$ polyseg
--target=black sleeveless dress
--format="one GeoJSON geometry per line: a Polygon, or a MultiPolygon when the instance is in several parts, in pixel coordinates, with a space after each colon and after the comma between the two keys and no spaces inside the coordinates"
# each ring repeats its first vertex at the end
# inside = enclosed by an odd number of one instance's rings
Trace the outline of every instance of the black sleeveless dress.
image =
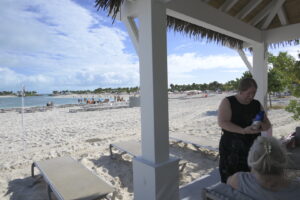
{"type": "MultiPolygon", "coordinates": [[[[261,133],[253,134],[243,134],[231,132],[226,130],[222,129],[223,133],[220,140],[219,148],[220,158],[219,165],[219,169],[221,177],[222,182],[226,183],[228,177],[239,171],[250,171],[247,162],[248,152],[254,141],[261,133]]],[[[232,115],[230,121],[235,124],[243,128],[251,125],[254,118],[257,113],[261,110],[261,106],[259,101],[255,100],[251,101],[251,103],[246,105],[239,103],[235,96],[230,96],[226,98],[230,101],[232,115]]]]}

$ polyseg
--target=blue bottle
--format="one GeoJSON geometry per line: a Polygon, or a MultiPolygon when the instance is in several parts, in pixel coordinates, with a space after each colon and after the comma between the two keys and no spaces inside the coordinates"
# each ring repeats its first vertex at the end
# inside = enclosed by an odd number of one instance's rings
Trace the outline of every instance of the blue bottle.
{"type": "Polygon", "coordinates": [[[263,122],[264,115],[264,111],[260,111],[255,117],[253,120],[251,127],[252,125],[252,129],[256,130],[260,128],[261,124],[262,120],[263,122]]]}

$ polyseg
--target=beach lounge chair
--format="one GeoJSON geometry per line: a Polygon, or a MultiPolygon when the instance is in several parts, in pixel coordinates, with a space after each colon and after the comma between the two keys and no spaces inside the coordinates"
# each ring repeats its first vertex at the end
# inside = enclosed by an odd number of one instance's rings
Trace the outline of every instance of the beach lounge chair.
{"type": "MultiPolygon", "coordinates": [[[[195,148],[200,149],[207,149],[213,151],[218,152],[218,143],[212,141],[201,139],[203,138],[184,134],[179,134],[171,133],[173,134],[169,137],[170,141],[173,141],[177,143],[181,142],[186,144],[190,144],[194,146],[195,148]]],[[[127,141],[123,141],[118,143],[113,143],[109,145],[110,153],[111,158],[114,158],[112,148],[118,149],[121,153],[121,154],[125,154],[126,153],[132,156],[133,157],[141,155],[141,145],[139,141],[135,140],[131,140],[127,141]]]]}
{"type": "MultiPolygon", "coordinates": [[[[140,141],[134,140],[127,140],[129,141],[124,141],[116,143],[109,144],[110,156],[113,160],[115,158],[113,150],[112,150],[113,148],[118,150],[120,153],[121,151],[120,155],[127,154],[128,154],[134,158],[141,155],[141,145],[140,141]]],[[[183,171],[187,163],[182,161],[180,161],[179,164],[179,171],[183,171]]]]}
{"type": "Polygon", "coordinates": [[[115,158],[114,153],[112,149],[114,148],[121,152],[120,155],[127,154],[128,154],[133,157],[140,156],[141,154],[141,145],[140,141],[134,140],[130,140],[126,141],[122,141],[117,143],[113,143],[109,145],[110,155],[110,156],[113,160],[115,158]]]}
{"type": "Polygon", "coordinates": [[[197,200],[201,199],[201,198],[204,188],[208,187],[217,183],[220,182],[220,178],[219,174],[218,169],[214,169],[211,173],[208,174],[203,176],[188,184],[180,187],[179,191],[180,197],[181,200],[197,200]]]}
{"type": "Polygon", "coordinates": [[[55,195],[57,199],[62,200],[89,200],[103,198],[109,194],[114,192],[114,188],[104,181],[91,171],[86,168],[82,164],[70,157],[60,157],[54,159],[39,161],[33,163],[31,169],[32,177],[34,177],[34,167],[37,167],[48,186],[48,196],[49,200],[51,199],[51,191],[55,195]]]}
{"type": "Polygon", "coordinates": [[[218,142],[216,142],[209,140],[201,138],[201,136],[196,136],[184,134],[176,133],[172,133],[169,138],[170,138],[171,141],[180,142],[187,144],[191,144],[192,145],[197,149],[207,149],[213,151],[218,152],[218,142]]]}
{"type": "Polygon", "coordinates": [[[186,185],[180,187],[179,192],[180,196],[179,200],[254,200],[249,197],[235,190],[230,186],[226,184],[220,182],[219,170],[217,168],[210,172],[209,174],[205,175],[186,185]]]}

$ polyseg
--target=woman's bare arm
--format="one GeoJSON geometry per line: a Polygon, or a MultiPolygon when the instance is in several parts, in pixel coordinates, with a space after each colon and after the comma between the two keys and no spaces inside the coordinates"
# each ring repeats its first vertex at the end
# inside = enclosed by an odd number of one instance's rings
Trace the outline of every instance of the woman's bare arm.
{"type": "Polygon", "coordinates": [[[250,125],[249,127],[243,128],[231,122],[231,114],[232,116],[231,107],[229,101],[227,98],[224,98],[221,103],[218,110],[218,125],[223,129],[232,132],[236,133],[245,134],[257,133],[257,130],[253,130],[250,125]]]}
{"type": "MultiPolygon", "coordinates": [[[[271,124],[266,114],[265,112],[263,120],[261,124],[261,131],[265,131],[269,129],[271,126],[271,124]]],[[[261,109],[263,110],[262,106],[261,109]]]]}
{"type": "Polygon", "coordinates": [[[227,182],[227,184],[231,186],[232,188],[237,189],[238,189],[239,182],[238,179],[238,173],[233,174],[232,176],[228,177],[227,182]]]}

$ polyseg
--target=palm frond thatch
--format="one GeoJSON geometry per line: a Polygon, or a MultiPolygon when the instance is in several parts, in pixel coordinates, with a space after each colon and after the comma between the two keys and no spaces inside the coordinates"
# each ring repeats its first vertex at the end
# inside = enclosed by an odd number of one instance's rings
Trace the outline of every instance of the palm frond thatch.
{"type": "MultiPolygon", "coordinates": [[[[196,39],[205,39],[209,42],[215,42],[219,44],[221,44],[225,46],[229,46],[232,48],[242,48],[243,41],[228,36],[208,29],[189,23],[175,18],[170,16],[167,16],[167,24],[168,28],[174,30],[174,31],[184,33],[196,39]]],[[[108,11],[108,15],[112,15],[113,23],[117,15],[124,0],[95,0],[95,6],[98,10],[102,9],[100,10],[108,11]]]]}
{"type": "MultiPolygon", "coordinates": [[[[213,31],[197,25],[189,23],[173,17],[167,15],[167,24],[168,28],[177,32],[180,32],[199,40],[206,39],[207,42],[214,42],[220,44],[224,46],[228,46],[235,49],[239,49],[243,48],[243,41],[226,35],[218,32],[213,31]]],[[[120,10],[121,5],[124,3],[124,0],[95,0],[95,6],[97,10],[101,10],[108,11],[108,15],[112,16],[113,24],[117,15],[120,10]]],[[[296,40],[286,41],[270,44],[268,44],[268,47],[275,48],[280,46],[295,45],[299,45],[300,43],[299,39],[296,40]]],[[[250,50],[251,52],[251,47],[250,50]]]]}
{"type": "Polygon", "coordinates": [[[119,12],[120,8],[124,1],[125,0],[95,0],[95,6],[99,12],[100,8],[101,9],[105,11],[108,10],[108,15],[111,15],[113,19],[113,23],[115,19],[118,12],[119,12]]]}
{"type": "Polygon", "coordinates": [[[228,46],[232,48],[239,49],[243,48],[243,41],[239,40],[223,34],[207,29],[206,28],[195,25],[170,16],[167,16],[167,24],[168,28],[174,30],[174,31],[184,33],[192,38],[199,39],[206,39],[207,42],[215,42],[224,46],[228,46]]]}
{"type": "Polygon", "coordinates": [[[283,42],[276,43],[272,43],[268,45],[268,47],[273,48],[275,48],[287,46],[292,46],[299,45],[300,43],[300,39],[296,39],[296,40],[283,41],[283,42]]]}

